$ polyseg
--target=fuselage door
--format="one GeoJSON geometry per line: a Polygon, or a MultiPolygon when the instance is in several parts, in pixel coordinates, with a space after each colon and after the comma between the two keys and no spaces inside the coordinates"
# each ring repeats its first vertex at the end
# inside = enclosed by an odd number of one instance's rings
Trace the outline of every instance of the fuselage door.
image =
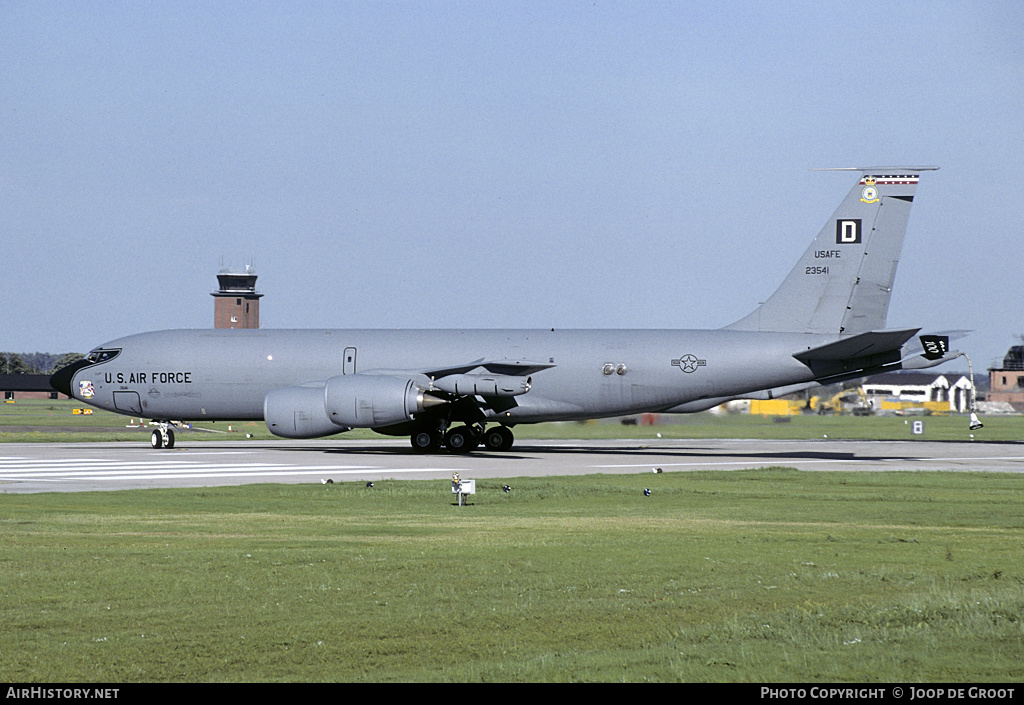
{"type": "Polygon", "coordinates": [[[355,374],[356,370],[356,354],[357,352],[355,347],[349,347],[344,350],[343,367],[342,374],[355,374]]]}
{"type": "Polygon", "coordinates": [[[140,396],[138,392],[130,391],[113,391],[113,398],[115,409],[121,412],[127,412],[142,415],[143,413],[140,396]]]}

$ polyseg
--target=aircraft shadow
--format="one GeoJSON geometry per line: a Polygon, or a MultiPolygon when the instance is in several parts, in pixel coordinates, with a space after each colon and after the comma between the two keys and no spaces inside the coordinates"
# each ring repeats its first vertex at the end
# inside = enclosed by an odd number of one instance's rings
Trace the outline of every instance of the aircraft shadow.
{"type": "Polygon", "coordinates": [[[840,461],[844,460],[864,462],[901,460],[906,461],[921,460],[919,456],[896,454],[860,454],[855,452],[830,450],[758,451],[717,450],[692,447],[673,447],[629,446],[597,447],[572,445],[560,446],[531,446],[527,443],[520,443],[512,452],[500,452],[476,450],[468,454],[455,455],[442,451],[435,453],[420,453],[410,448],[351,446],[326,448],[286,446],[276,448],[290,452],[301,451],[329,455],[398,456],[415,456],[427,458],[466,457],[482,457],[513,461],[527,461],[536,460],[538,455],[579,455],[633,458],[649,458],[653,463],[660,459],[713,459],[730,458],[749,459],[753,462],[782,462],[786,460],[823,460],[840,461]]]}

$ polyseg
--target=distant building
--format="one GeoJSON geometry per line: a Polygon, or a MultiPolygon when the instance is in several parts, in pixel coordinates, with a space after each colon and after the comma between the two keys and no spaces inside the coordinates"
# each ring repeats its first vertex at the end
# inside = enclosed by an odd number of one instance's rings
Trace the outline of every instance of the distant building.
{"type": "Polygon", "coordinates": [[[870,376],[863,381],[861,387],[867,400],[875,410],[886,409],[891,402],[897,402],[901,405],[908,403],[919,403],[926,408],[963,413],[971,410],[971,399],[974,392],[970,379],[964,375],[953,374],[949,375],[918,372],[896,372],[870,376]]]}
{"type": "Polygon", "coordinates": [[[259,299],[264,295],[256,292],[256,275],[250,266],[246,266],[245,272],[233,272],[224,268],[217,275],[219,289],[211,294],[215,299],[215,317],[214,326],[218,329],[256,329],[260,327],[259,312],[259,299]]]}
{"type": "Polygon", "coordinates": [[[1002,367],[989,369],[989,376],[990,388],[985,400],[991,402],[1007,402],[1018,412],[1024,411],[1024,345],[1011,346],[1003,361],[1002,367]]]}
{"type": "Polygon", "coordinates": [[[55,399],[68,397],[61,395],[49,385],[50,375],[24,374],[0,374],[0,392],[4,401],[12,401],[16,399],[55,399]]]}

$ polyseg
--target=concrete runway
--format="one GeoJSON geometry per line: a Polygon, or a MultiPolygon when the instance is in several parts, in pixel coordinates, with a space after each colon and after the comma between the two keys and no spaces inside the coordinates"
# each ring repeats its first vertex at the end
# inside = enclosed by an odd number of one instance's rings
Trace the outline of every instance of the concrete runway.
{"type": "Polygon", "coordinates": [[[362,441],[193,441],[181,434],[176,449],[155,451],[146,443],[0,443],[0,493],[27,493],[279,483],[361,482],[388,479],[446,479],[455,471],[464,479],[504,478],[602,473],[649,473],[660,467],[663,472],[736,469],[783,466],[809,471],[955,471],[1024,472],[1024,443],[897,441],[768,441],[762,440],[542,441],[522,440],[508,453],[475,452],[467,455],[413,453],[407,440],[386,439],[362,441]]]}

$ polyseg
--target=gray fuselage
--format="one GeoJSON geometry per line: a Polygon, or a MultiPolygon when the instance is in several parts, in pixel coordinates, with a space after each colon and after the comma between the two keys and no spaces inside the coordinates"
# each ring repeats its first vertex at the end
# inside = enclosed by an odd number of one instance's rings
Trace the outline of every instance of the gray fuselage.
{"type": "Polygon", "coordinates": [[[651,411],[691,411],[710,407],[720,398],[810,381],[814,374],[792,355],[829,339],[819,335],[712,330],[263,330],[168,330],[130,336],[105,343],[96,350],[119,352],[75,372],[71,386],[74,397],[98,407],[128,415],[180,420],[230,420],[263,419],[265,396],[273,389],[323,381],[342,374],[394,374],[429,382],[422,371],[485,360],[526,361],[551,365],[532,374],[530,391],[516,398],[517,405],[500,413],[501,421],[508,424],[604,417],[651,411]]]}

